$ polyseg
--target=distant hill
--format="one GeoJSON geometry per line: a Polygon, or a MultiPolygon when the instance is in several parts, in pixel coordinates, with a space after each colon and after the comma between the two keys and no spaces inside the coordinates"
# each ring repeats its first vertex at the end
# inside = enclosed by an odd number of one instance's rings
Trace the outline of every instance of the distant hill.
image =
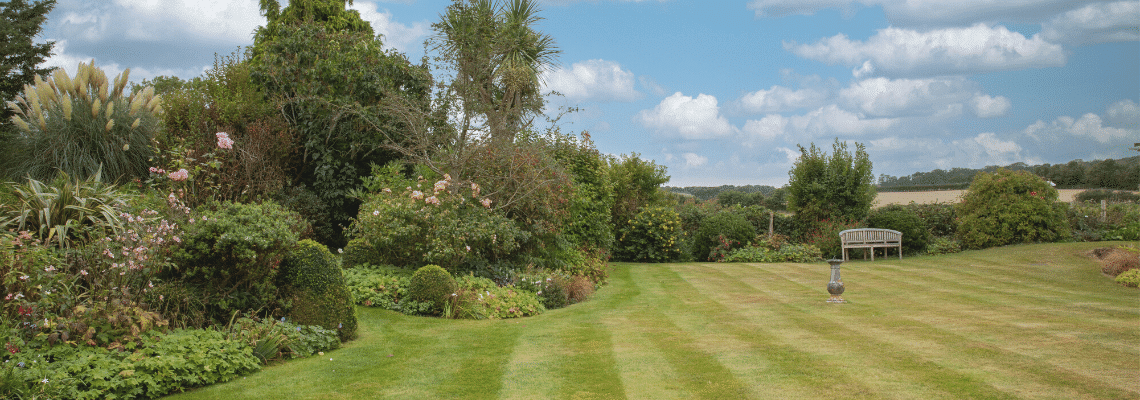
{"type": "Polygon", "coordinates": [[[1024,163],[1017,163],[1004,166],[988,166],[982,169],[954,168],[948,171],[939,169],[928,172],[918,172],[908,176],[896,177],[888,175],[879,175],[877,189],[884,192],[901,191],[951,190],[967,188],[975,175],[979,172],[993,172],[1000,168],[1017,171],[1021,170],[1028,171],[1054,183],[1058,189],[1076,189],[1099,188],[1123,190],[1137,190],[1140,185],[1140,155],[1128,158],[1088,161],[1076,160],[1063,164],[1028,165],[1024,163]]]}
{"type": "Polygon", "coordinates": [[[716,187],[701,187],[697,186],[689,187],[664,187],[665,190],[684,195],[690,195],[702,201],[716,198],[721,192],[734,191],[749,194],[758,192],[766,196],[771,195],[777,188],[765,185],[750,185],[742,186],[724,185],[716,187]]]}

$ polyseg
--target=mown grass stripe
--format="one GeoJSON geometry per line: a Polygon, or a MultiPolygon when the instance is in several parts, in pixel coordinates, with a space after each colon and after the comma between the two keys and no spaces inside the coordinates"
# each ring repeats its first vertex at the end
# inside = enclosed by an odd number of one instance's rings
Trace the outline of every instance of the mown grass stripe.
{"type": "MultiPolygon", "coordinates": [[[[975,370],[989,364],[1000,364],[991,369],[1003,371],[1017,371],[1022,372],[1006,380],[1005,390],[1013,392],[1012,384],[1024,385],[1025,375],[1032,375],[1045,393],[1068,392],[1085,397],[1092,396],[1099,398],[1119,398],[1128,394],[1127,388],[1105,386],[1106,382],[1037,357],[1001,347],[1005,343],[1037,342],[1046,346],[1047,341],[1028,338],[1011,331],[1009,337],[998,338],[993,344],[956,333],[952,326],[935,326],[914,320],[915,316],[902,316],[896,317],[883,313],[885,317],[869,321],[862,315],[847,317],[834,313],[803,312],[813,310],[802,305],[785,304],[800,312],[791,313],[791,319],[800,323],[817,323],[814,319],[805,321],[802,316],[812,314],[834,321],[834,325],[842,328],[829,331],[843,330],[845,337],[857,332],[871,332],[865,338],[908,348],[908,353],[914,353],[925,359],[941,360],[940,365],[957,370],[975,370]]],[[[1120,357],[1120,353],[1112,354],[1105,353],[1100,355],[1114,358],[1094,358],[1100,362],[1116,363],[1117,370],[1126,370],[1129,359],[1120,357]]],[[[949,317],[946,320],[961,322],[969,319],[949,317]]],[[[728,282],[720,282],[717,286],[723,289],[728,282]]],[[[705,276],[702,282],[715,280],[705,276]]],[[[906,368],[906,370],[923,370],[923,368],[906,368]]],[[[995,336],[987,330],[986,336],[995,336]]],[[[868,354],[865,348],[859,354],[868,354]]],[[[894,349],[888,349],[888,355],[894,349]]]]}
{"type": "MultiPolygon", "coordinates": [[[[739,316],[726,312],[722,305],[698,293],[677,271],[689,266],[670,265],[668,269],[647,269],[648,274],[643,274],[639,282],[660,282],[667,290],[668,298],[679,299],[672,307],[662,307],[667,310],[671,308],[675,310],[664,314],[681,328],[711,335],[727,335],[748,345],[746,356],[723,354],[716,354],[722,364],[727,366],[738,379],[748,383],[749,388],[757,397],[835,397],[860,398],[869,395],[868,389],[852,378],[839,373],[825,358],[787,344],[778,337],[764,334],[764,326],[753,325],[741,326],[739,316]],[[741,365],[740,359],[751,361],[746,365],[741,365]]],[[[694,345],[700,347],[703,342],[708,345],[703,351],[715,354],[716,348],[729,340],[695,340],[694,345]]]]}
{"type": "MultiPolygon", "coordinates": [[[[785,321],[797,328],[794,341],[801,350],[819,352],[833,358],[833,363],[841,360],[847,365],[857,365],[865,363],[862,367],[871,370],[872,375],[895,375],[902,371],[905,379],[893,378],[897,381],[909,382],[913,386],[906,389],[921,391],[926,398],[959,398],[977,396],[984,398],[1013,398],[1008,394],[1000,391],[974,376],[942,367],[901,349],[893,343],[883,342],[861,334],[837,323],[822,313],[814,318],[801,318],[808,307],[797,303],[778,302],[772,305],[785,321]],[[846,360],[847,357],[860,357],[861,359],[846,360]]],[[[727,274],[720,269],[707,268],[689,281],[694,285],[693,290],[702,291],[719,300],[730,304],[740,297],[726,294],[751,291],[766,292],[763,288],[747,284],[738,278],[727,274]]],[[[883,385],[870,391],[879,395],[889,394],[894,385],[883,385]]],[[[864,379],[861,383],[871,388],[890,381],[871,381],[864,379]]],[[[859,368],[848,368],[849,373],[856,374],[859,368]]],[[[825,298],[814,301],[819,306],[825,298]]],[[[739,309],[739,307],[725,307],[725,309],[739,309]]]]}

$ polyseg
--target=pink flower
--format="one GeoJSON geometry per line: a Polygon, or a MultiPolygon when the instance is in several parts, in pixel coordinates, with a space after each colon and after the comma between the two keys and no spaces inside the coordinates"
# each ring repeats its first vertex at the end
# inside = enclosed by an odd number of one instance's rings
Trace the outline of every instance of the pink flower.
{"type": "Polygon", "coordinates": [[[434,192],[436,193],[447,190],[448,185],[448,181],[439,181],[434,184],[434,192]]]}
{"type": "Polygon", "coordinates": [[[418,191],[413,191],[411,196],[413,199],[420,200],[424,198],[424,194],[421,192],[417,190],[418,191]]]}
{"type": "Polygon", "coordinates": [[[385,188],[381,190],[383,191],[381,192],[387,193],[391,193],[391,189],[389,188],[385,188]]]}
{"type": "Polygon", "coordinates": [[[431,196],[425,200],[425,203],[436,205],[439,205],[440,203],[436,196],[431,196]]]}
{"type": "Polygon", "coordinates": [[[372,214],[372,215],[377,216],[379,215],[379,211],[378,210],[374,210],[372,214]]]}
{"type": "Polygon", "coordinates": [[[169,178],[175,181],[186,181],[189,177],[187,169],[181,169],[177,171],[170,174],[169,178]]]}
{"type": "Polygon", "coordinates": [[[481,202],[482,205],[486,208],[490,208],[492,203],[492,200],[488,198],[484,198],[481,202]]]}
{"type": "Polygon", "coordinates": [[[231,149],[234,141],[230,139],[227,133],[223,132],[217,132],[216,134],[218,147],[224,149],[231,149]]]}

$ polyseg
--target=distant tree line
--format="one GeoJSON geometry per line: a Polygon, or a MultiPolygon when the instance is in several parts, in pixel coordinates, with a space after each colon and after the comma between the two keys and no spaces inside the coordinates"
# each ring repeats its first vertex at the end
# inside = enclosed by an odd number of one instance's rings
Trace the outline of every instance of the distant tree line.
{"type": "Polygon", "coordinates": [[[662,187],[666,190],[678,194],[688,194],[699,200],[703,201],[716,198],[723,192],[733,191],[742,194],[748,194],[759,193],[763,196],[770,196],[777,188],[766,185],[747,185],[743,186],[725,185],[715,187],[703,187],[699,186],[687,187],[662,187]]]}
{"type": "Polygon", "coordinates": [[[1127,158],[1088,161],[1076,160],[1061,164],[1028,165],[1020,162],[1004,166],[988,166],[982,169],[956,168],[949,170],[936,169],[929,172],[918,172],[908,176],[895,177],[883,174],[878,177],[878,186],[879,191],[898,191],[964,189],[969,186],[976,174],[980,172],[992,173],[1001,168],[1013,171],[1027,171],[1054,183],[1058,189],[1073,189],[1096,188],[1127,190],[1137,190],[1140,185],[1140,156],[1127,158]]]}

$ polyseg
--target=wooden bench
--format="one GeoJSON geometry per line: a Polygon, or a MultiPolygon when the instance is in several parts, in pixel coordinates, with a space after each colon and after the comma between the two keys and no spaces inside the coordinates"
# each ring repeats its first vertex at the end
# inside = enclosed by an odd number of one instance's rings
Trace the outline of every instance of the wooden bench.
{"type": "Polygon", "coordinates": [[[886,254],[886,249],[897,247],[900,261],[902,258],[902,233],[894,230],[874,228],[845,229],[839,233],[843,252],[843,260],[848,261],[848,249],[871,249],[871,260],[874,261],[874,248],[884,248],[884,257],[886,254]]]}

